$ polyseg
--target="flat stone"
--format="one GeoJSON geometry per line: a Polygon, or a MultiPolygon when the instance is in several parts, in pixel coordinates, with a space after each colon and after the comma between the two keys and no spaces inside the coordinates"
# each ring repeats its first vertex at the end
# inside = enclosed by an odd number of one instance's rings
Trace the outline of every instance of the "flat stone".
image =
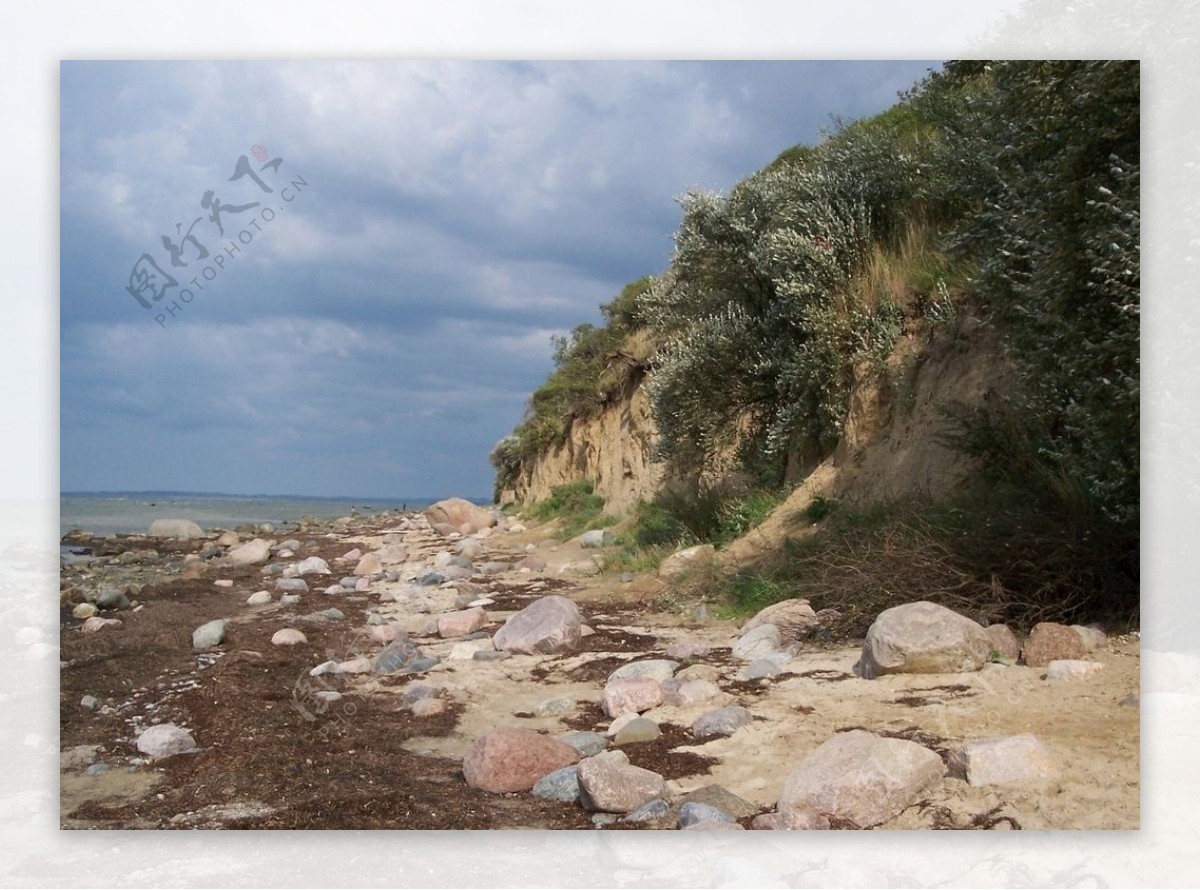
{"type": "Polygon", "coordinates": [[[558,736],[559,740],[573,747],[579,752],[581,757],[590,757],[601,753],[608,747],[608,741],[604,736],[596,732],[584,731],[571,731],[558,736]]]}
{"type": "Polygon", "coordinates": [[[535,704],[533,708],[534,717],[549,717],[560,716],[573,712],[576,707],[576,700],[570,696],[557,696],[544,699],[535,704]]]}
{"type": "Polygon", "coordinates": [[[613,744],[619,746],[654,741],[661,737],[661,730],[658,724],[654,721],[644,717],[636,717],[624,725],[612,738],[613,744]]]}
{"type": "Polygon", "coordinates": [[[862,828],[869,828],[887,821],[918,800],[922,791],[945,775],[945,766],[937,753],[907,740],[884,738],[862,730],[852,730],[829,739],[806,756],[784,782],[776,809],[782,813],[814,810],[849,820],[862,828]]]}
{"type": "Polygon", "coordinates": [[[986,739],[969,743],[952,752],[949,759],[949,774],[966,781],[973,787],[996,785],[1032,785],[1054,780],[1059,774],[1050,750],[1032,734],[1000,738],[986,739]]]}
{"type": "Polygon", "coordinates": [[[608,682],[619,680],[648,678],[658,681],[669,679],[680,665],[675,661],[663,659],[653,659],[629,662],[611,673],[608,678],[608,682]]]}
{"type": "Polygon", "coordinates": [[[750,723],[753,719],[751,713],[741,706],[733,705],[707,712],[696,719],[692,726],[693,736],[698,740],[731,736],[738,729],[750,723]]]}
{"type": "Polygon", "coordinates": [[[487,651],[476,651],[471,658],[475,661],[485,661],[485,662],[506,660],[511,657],[511,653],[500,651],[489,650],[487,651]]]}
{"type": "Polygon", "coordinates": [[[1047,668],[1046,680],[1052,682],[1070,681],[1083,679],[1103,669],[1104,664],[1082,660],[1055,660],[1050,662],[1047,668]]]}
{"type": "Polygon", "coordinates": [[[472,608],[466,610],[446,613],[437,617],[438,634],[443,638],[463,637],[476,631],[487,624],[487,613],[481,608],[472,608]]]}
{"type": "Polygon", "coordinates": [[[554,771],[573,764],[580,760],[578,751],[565,743],[529,730],[503,727],[487,731],[475,741],[463,759],[463,774],[469,786],[496,793],[528,791],[543,777],[554,771]]]}
{"type": "Polygon", "coordinates": [[[778,651],[783,644],[783,638],[778,628],[771,624],[760,624],[743,634],[734,644],[731,651],[732,657],[746,661],[753,661],[772,652],[778,651]]]}
{"type": "Polygon", "coordinates": [[[191,520],[181,519],[157,519],[151,522],[148,531],[149,536],[180,539],[204,538],[204,533],[200,526],[191,520]]]}
{"type": "Polygon", "coordinates": [[[858,667],[861,676],[870,679],[892,673],[955,673],[979,670],[991,660],[992,645],[983,627],[970,619],[942,606],[929,602],[915,602],[889,608],[878,615],[866,634],[858,667]]]}
{"type": "Polygon", "coordinates": [[[750,823],[751,830],[831,830],[831,824],[827,816],[813,810],[798,810],[787,813],[780,813],[776,812],[757,815],[750,823]]]}
{"type": "Polygon", "coordinates": [[[703,822],[721,822],[732,823],[736,821],[732,816],[715,807],[707,804],[694,802],[685,802],[679,809],[678,823],[680,828],[685,828],[703,822]]]}
{"type": "Polygon", "coordinates": [[[113,628],[121,626],[122,623],[120,619],[108,619],[98,616],[94,616],[85,620],[81,627],[82,634],[90,634],[98,632],[107,628],[113,628]]]}
{"type": "Polygon", "coordinates": [[[154,759],[159,759],[193,751],[197,746],[194,738],[189,732],[171,723],[152,726],[142,731],[138,736],[135,743],[137,750],[154,759]]]}
{"type": "Polygon", "coordinates": [[[225,589],[229,589],[233,587],[233,581],[230,579],[218,579],[213,582],[214,587],[225,589]]]}
{"type": "Polygon", "coordinates": [[[579,645],[581,618],[578,608],[572,601],[563,596],[553,595],[538,599],[530,605],[511,616],[503,627],[493,637],[494,646],[498,650],[528,654],[548,654],[575,649],[579,645]]]}
{"type": "Polygon", "coordinates": [[[1052,622],[1041,622],[1033,628],[1022,650],[1022,657],[1025,664],[1032,667],[1046,667],[1054,660],[1080,660],[1087,652],[1081,636],[1072,627],[1052,622]]]}
{"type": "Polygon", "coordinates": [[[667,801],[661,798],[657,798],[644,804],[622,818],[622,822],[634,824],[648,824],[663,827],[674,824],[676,819],[671,806],[667,801]]]}
{"type": "Polygon", "coordinates": [[[663,703],[663,691],[658,681],[647,678],[641,679],[617,680],[608,682],[602,691],[601,703],[605,714],[611,718],[615,718],[627,713],[643,713],[663,703]]]}
{"type": "Polygon", "coordinates": [[[554,771],[543,776],[534,785],[531,790],[532,795],[540,798],[568,803],[576,803],[579,797],[578,766],[572,765],[554,771]]]}
{"type": "Polygon", "coordinates": [[[276,591],[289,592],[296,592],[305,593],[309,591],[309,585],[301,578],[281,578],[276,582],[275,587],[276,591]]]}
{"type": "Polygon", "coordinates": [[[586,810],[616,813],[628,813],[652,800],[666,797],[666,784],[662,776],[649,770],[616,762],[602,756],[587,758],[580,762],[578,772],[581,802],[586,810]]]}
{"type": "Polygon", "coordinates": [[[267,604],[272,602],[272,595],[267,591],[257,591],[247,598],[246,603],[248,605],[254,606],[267,604]]]}
{"type": "Polygon", "coordinates": [[[411,712],[415,717],[422,718],[439,715],[443,713],[447,710],[448,706],[446,702],[440,699],[426,698],[418,701],[413,704],[411,708],[411,712]]]}
{"type": "Polygon", "coordinates": [[[276,632],[271,639],[272,644],[278,646],[287,646],[303,644],[307,644],[307,639],[304,633],[297,629],[291,628],[285,628],[276,632]]]}
{"type": "Polygon", "coordinates": [[[193,649],[206,649],[220,645],[224,638],[226,623],[225,619],[215,619],[204,624],[194,630],[192,635],[193,649]]]}

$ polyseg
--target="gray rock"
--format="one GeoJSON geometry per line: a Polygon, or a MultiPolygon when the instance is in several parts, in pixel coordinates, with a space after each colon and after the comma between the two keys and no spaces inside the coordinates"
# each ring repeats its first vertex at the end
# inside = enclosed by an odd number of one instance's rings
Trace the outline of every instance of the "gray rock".
{"type": "Polygon", "coordinates": [[[770,653],[779,650],[783,643],[782,635],[777,627],[771,624],[761,624],[744,633],[732,647],[731,654],[736,658],[747,661],[753,661],[770,653]]]}
{"type": "Polygon", "coordinates": [[[617,762],[601,756],[586,758],[580,762],[578,772],[581,802],[586,810],[616,813],[628,813],[652,800],[666,796],[666,785],[662,776],[651,771],[617,762]]]}
{"type": "Polygon", "coordinates": [[[742,671],[742,678],[749,680],[767,678],[776,676],[782,673],[784,664],[791,660],[791,656],[786,653],[771,653],[765,656],[756,659],[745,667],[742,671]]]}
{"type": "Polygon", "coordinates": [[[209,559],[221,555],[223,551],[222,548],[214,544],[203,547],[198,554],[201,559],[209,559]]]}
{"type": "Polygon", "coordinates": [[[246,603],[248,605],[254,606],[267,604],[273,601],[270,593],[266,591],[258,591],[247,598],[246,603]]]}
{"type": "Polygon", "coordinates": [[[259,538],[255,538],[230,550],[225,557],[234,565],[251,565],[266,562],[270,555],[271,541],[259,538]]]}
{"type": "Polygon", "coordinates": [[[295,566],[295,571],[297,575],[318,574],[326,575],[331,574],[329,567],[325,560],[315,556],[304,559],[295,566]]]}
{"type": "Polygon", "coordinates": [[[636,717],[625,724],[613,737],[612,741],[614,745],[620,746],[630,744],[655,741],[661,736],[661,729],[655,721],[644,717],[636,717]]]}
{"type": "Polygon", "coordinates": [[[279,603],[283,605],[293,605],[300,602],[301,598],[298,594],[284,594],[279,598],[279,603]]]}
{"type": "Polygon", "coordinates": [[[684,802],[679,810],[678,824],[681,829],[704,822],[725,822],[732,823],[736,821],[733,817],[719,809],[707,804],[695,802],[684,802]]]}
{"type": "Polygon", "coordinates": [[[225,619],[215,619],[204,624],[194,630],[192,638],[194,649],[206,649],[220,645],[224,638],[226,623],[225,619]]]}
{"type": "Polygon", "coordinates": [[[559,740],[575,748],[580,753],[581,757],[590,757],[601,753],[608,747],[608,741],[604,736],[598,733],[586,731],[571,731],[558,736],[559,740]]]}
{"type": "Polygon", "coordinates": [[[579,540],[581,548],[599,548],[611,545],[615,541],[616,535],[611,529],[599,529],[588,531],[582,534],[579,540]]]}
{"type": "Polygon", "coordinates": [[[404,704],[410,707],[418,701],[429,698],[437,698],[441,693],[441,688],[425,682],[411,682],[405,689],[402,697],[404,704]]]}
{"type": "Polygon", "coordinates": [[[807,600],[798,598],[785,600],[771,605],[761,610],[742,627],[743,633],[764,624],[773,624],[778,628],[784,640],[791,641],[805,640],[819,625],[819,619],[807,600]]]}
{"type": "Polygon", "coordinates": [[[441,572],[429,572],[420,576],[415,583],[420,586],[435,586],[444,583],[448,580],[446,575],[441,572]]]}
{"type": "Polygon", "coordinates": [[[109,764],[102,762],[97,762],[87,767],[84,774],[91,776],[95,776],[102,775],[110,770],[109,764]]]}
{"type": "Polygon", "coordinates": [[[100,609],[109,610],[120,610],[129,609],[131,604],[127,596],[123,591],[116,588],[106,587],[101,590],[97,597],[96,604],[100,609]]]}
{"type": "Polygon", "coordinates": [[[692,727],[693,736],[698,740],[731,736],[737,729],[748,724],[752,721],[752,715],[747,709],[736,705],[726,707],[707,712],[696,719],[692,727]]]}
{"type": "Polygon", "coordinates": [[[434,656],[422,656],[412,660],[403,669],[405,673],[424,673],[428,671],[439,663],[440,659],[434,656]]]}
{"type": "Polygon", "coordinates": [[[917,800],[922,791],[943,777],[946,771],[941,758],[932,751],[907,740],[884,738],[862,730],[855,730],[835,736],[812,751],[792,772],[783,784],[777,807],[784,814],[796,810],[814,810],[849,820],[863,828],[873,827],[894,817],[917,800]]]}
{"type": "Polygon", "coordinates": [[[572,601],[562,596],[555,595],[541,598],[510,617],[506,623],[493,637],[494,646],[498,650],[528,654],[548,654],[577,648],[580,639],[581,617],[578,609],[572,601]]]}
{"type": "Polygon", "coordinates": [[[281,578],[276,582],[275,587],[276,591],[289,592],[296,592],[305,593],[309,592],[309,587],[306,581],[301,578],[281,578]]]}
{"type": "Polygon", "coordinates": [[[591,817],[592,823],[598,827],[615,823],[619,818],[616,814],[605,812],[596,812],[591,817]]]}
{"type": "Polygon", "coordinates": [[[334,621],[344,620],[346,616],[342,611],[336,608],[330,608],[313,613],[319,620],[334,621]]]}
{"type": "Polygon", "coordinates": [[[616,680],[647,678],[662,681],[671,678],[679,666],[679,662],[663,659],[653,659],[627,663],[610,674],[608,678],[609,682],[616,680]]]}
{"type": "Polygon", "coordinates": [[[472,661],[498,661],[507,659],[511,657],[511,653],[505,651],[487,650],[475,651],[472,656],[472,661]]]}
{"type": "Polygon", "coordinates": [[[978,623],[947,608],[930,602],[916,602],[893,607],[880,613],[866,634],[858,668],[862,677],[869,680],[888,673],[955,673],[979,670],[991,660],[992,644],[986,632],[978,623]]]}
{"type": "Polygon", "coordinates": [[[185,539],[201,538],[205,536],[203,531],[194,521],[182,519],[156,519],[150,524],[148,532],[149,536],[154,537],[185,539]]]}
{"type": "Polygon", "coordinates": [[[349,576],[340,579],[339,583],[342,588],[349,590],[354,590],[358,580],[358,576],[349,576]]]}
{"type": "Polygon", "coordinates": [[[288,550],[295,552],[300,549],[300,543],[298,539],[293,538],[287,539],[272,547],[273,550],[277,551],[288,550]]]}
{"type": "Polygon", "coordinates": [[[544,776],[535,783],[531,791],[532,795],[545,799],[570,803],[576,803],[579,799],[580,791],[578,777],[578,765],[572,765],[554,771],[544,776]]]}
{"type": "Polygon", "coordinates": [[[1065,659],[1051,661],[1047,667],[1046,680],[1052,682],[1057,682],[1077,680],[1085,678],[1103,669],[1103,664],[1098,662],[1065,659]]]}
{"type": "Polygon", "coordinates": [[[403,670],[419,656],[420,650],[405,636],[394,641],[384,648],[376,658],[372,666],[372,672],[378,674],[390,674],[403,670]]]}
{"type": "Polygon", "coordinates": [[[532,710],[535,717],[549,717],[565,715],[576,709],[576,700],[570,696],[557,696],[537,702],[532,710]]]}
{"type": "Polygon", "coordinates": [[[629,572],[624,572],[618,577],[622,584],[628,584],[633,582],[634,578],[633,573],[629,572]]]}
{"type": "Polygon", "coordinates": [[[136,740],[136,749],[154,759],[159,759],[196,750],[196,742],[190,733],[174,724],[167,723],[153,726],[141,731],[136,740]]]}
{"type": "Polygon", "coordinates": [[[660,797],[648,802],[622,818],[622,822],[637,824],[668,824],[672,818],[672,808],[668,802],[660,797]]]}
{"type": "Polygon", "coordinates": [[[80,701],[80,707],[81,707],[87,710],[97,710],[100,704],[98,699],[92,695],[83,695],[80,701]]]}

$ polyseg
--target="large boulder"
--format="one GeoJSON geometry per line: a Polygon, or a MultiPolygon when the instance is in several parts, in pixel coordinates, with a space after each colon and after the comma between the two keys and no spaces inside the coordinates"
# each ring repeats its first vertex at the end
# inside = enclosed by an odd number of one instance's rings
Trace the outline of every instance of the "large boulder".
{"type": "Polygon", "coordinates": [[[425,512],[432,525],[448,525],[460,531],[464,525],[470,525],[475,530],[489,528],[497,523],[492,513],[462,498],[450,498],[431,505],[425,512]]]}
{"type": "Polygon", "coordinates": [[[272,541],[259,538],[255,538],[230,550],[225,556],[233,565],[251,565],[265,562],[269,558],[272,541]]]}
{"type": "Polygon", "coordinates": [[[149,525],[148,536],[155,537],[184,539],[203,538],[205,533],[194,521],[183,519],[156,519],[149,525]]]}
{"type": "Polygon", "coordinates": [[[545,736],[531,730],[502,727],[487,731],[475,741],[464,757],[463,773],[468,785],[487,791],[498,793],[529,791],[543,776],[579,762],[579,753],[575,748],[549,736],[545,736]]]}
{"type": "Polygon", "coordinates": [[[577,648],[580,640],[582,619],[578,609],[572,601],[563,596],[553,595],[538,599],[528,606],[510,617],[506,623],[493,637],[493,644],[497,650],[527,654],[548,654],[577,648]]]}
{"type": "Polygon", "coordinates": [[[917,800],[922,791],[945,775],[945,765],[936,753],[910,741],[886,738],[861,730],[853,730],[830,739],[811,752],[786,779],[780,793],[777,809],[782,814],[816,811],[848,820],[863,828],[875,826],[894,817],[917,800]]]}
{"type": "Polygon", "coordinates": [[[820,624],[819,618],[806,599],[796,598],[784,600],[771,605],[761,610],[746,623],[742,629],[743,634],[759,626],[769,624],[776,626],[785,641],[798,641],[807,638],[820,624]]]}
{"type": "Polygon", "coordinates": [[[1082,660],[1087,651],[1083,639],[1076,630],[1066,625],[1050,622],[1043,622],[1034,626],[1022,650],[1022,656],[1025,664],[1032,667],[1046,667],[1054,660],[1082,660]]]}
{"type": "Polygon", "coordinates": [[[889,673],[954,673],[979,670],[990,661],[992,645],[983,627],[970,619],[942,606],[929,602],[917,602],[890,608],[881,613],[868,630],[863,646],[859,669],[863,678],[870,679],[889,673]]]}
{"type": "Polygon", "coordinates": [[[585,758],[580,764],[577,774],[580,791],[580,800],[586,810],[615,813],[628,813],[656,798],[665,798],[667,794],[665,781],[662,776],[654,772],[601,756],[585,758]]]}

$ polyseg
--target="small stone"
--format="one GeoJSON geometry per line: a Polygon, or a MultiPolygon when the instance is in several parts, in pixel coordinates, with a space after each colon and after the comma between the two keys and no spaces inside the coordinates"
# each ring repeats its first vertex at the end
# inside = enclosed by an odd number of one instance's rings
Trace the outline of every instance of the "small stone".
{"type": "Polygon", "coordinates": [[[685,828],[703,822],[721,822],[732,823],[736,821],[733,817],[719,809],[708,804],[692,802],[686,802],[680,807],[678,820],[679,828],[685,828]]]}
{"type": "Polygon", "coordinates": [[[311,670],[308,674],[313,677],[322,676],[328,674],[337,674],[341,673],[341,665],[335,661],[330,660],[320,664],[311,670]]]}
{"type": "Polygon", "coordinates": [[[750,828],[754,830],[831,830],[831,824],[828,817],[814,810],[802,809],[787,813],[768,813],[757,816],[751,821],[750,828]]]}
{"type": "Polygon", "coordinates": [[[75,606],[72,613],[75,618],[80,619],[87,619],[96,616],[98,610],[95,604],[85,602],[75,606]]]}
{"type": "Polygon", "coordinates": [[[397,639],[403,632],[394,625],[388,624],[382,624],[371,627],[369,634],[369,638],[372,642],[377,644],[386,645],[397,639]]]}
{"type": "Polygon", "coordinates": [[[475,661],[496,661],[505,660],[511,657],[511,653],[502,651],[490,650],[492,651],[476,651],[471,658],[475,661]]]}
{"type": "Polygon", "coordinates": [[[626,723],[613,737],[613,744],[619,746],[630,744],[654,741],[661,737],[661,729],[655,721],[639,716],[626,723]]]}
{"type": "Polygon", "coordinates": [[[634,824],[666,824],[670,822],[672,817],[672,809],[669,803],[661,798],[655,798],[622,818],[622,822],[634,824]]]}
{"type": "Polygon", "coordinates": [[[731,736],[737,729],[748,724],[752,721],[752,715],[748,710],[740,706],[734,705],[707,712],[696,719],[692,727],[693,736],[698,740],[731,736]]]}
{"type": "Polygon", "coordinates": [[[1140,710],[1140,694],[1136,693],[1130,693],[1119,702],[1119,706],[1136,708],[1140,710]]]}
{"type": "Polygon", "coordinates": [[[640,716],[635,712],[626,712],[612,720],[605,732],[605,735],[610,738],[614,737],[619,732],[630,722],[640,716]]]}
{"type": "Polygon", "coordinates": [[[249,605],[254,606],[266,604],[272,602],[272,595],[266,590],[256,592],[246,599],[246,603],[249,605]]]}
{"type": "Polygon", "coordinates": [[[369,578],[361,577],[357,579],[354,588],[354,592],[368,592],[370,589],[371,582],[369,578]]]}
{"type": "Polygon", "coordinates": [[[372,671],[377,674],[390,674],[399,671],[412,663],[419,656],[419,650],[411,641],[406,634],[402,634],[395,640],[386,646],[375,659],[372,671]]]}
{"type": "Polygon", "coordinates": [[[225,558],[235,565],[252,565],[265,562],[269,559],[271,542],[260,538],[256,538],[230,550],[225,558]]]}
{"type": "Polygon", "coordinates": [[[97,616],[85,620],[81,628],[81,632],[85,634],[92,634],[107,628],[114,628],[119,626],[123,623],[118,619],[108,619],[97,616]]]}
{"type": "MultiPolygon", "coordinates": [[[[455,644],[446,655],[446,661],[471,660],[476,660],[478,656],[486,654],[495,654],[491,638],[482,638],[463,641],[455,644]]],[[[498,653],[507,657],[508,653],[498,653]]]]}
{"type": "Polygon", "coordinates": [[[683,660],[687,660],[706,657],[712,651],[708,645],[697,640],[685,639],[672,642],[666,649],[666,654],[669,658],[683,660]]]}
{"type": "Polygon", "coordinates": [[[335,690],[319,690],[314,693],[314,697],[323,702],[329,704],[339,701],[343,698],[342,694],[335,690]]]}
{"type": "Polygon", "coordinates": [[[422,656],[414,659],[404,667],[404,673],[425,673],[435,666],[440,663],[440,659],[434,656],[422,656]]]}
{"type": "Polygon", "coordinates": [[[420,681],[415,681],[410,683],[405,688],[402,698],[405,704],[411,706],[422,699],[435,698],[441,694],[441,688],[428,682],[420,681]]]}
{"type": "Polygon", "coordinates": [[[538,717],[550,717],[561,716],[572,712],[576,707],[576,700],[569,696],[557,696],[537,702],[533,708],[533,716],[538,717]]]}
{"type": "Polygon", "coordinates": [[[716,683],[706,679],[681,679],[677,677],[662,683],[665,704],[676,707],[693,707],[717,700],[725,696],[716,683]]]}
{"type": "Polygon", "coordinates": [[[601,756],[588,758],[580,762],[578,773],[582,804],[586,810],[616,813],[628,813],[652,800],[666,796],[666,785],[662,776],[649,770],[619,763],[601,756]]]}
{"type": "Polygon", "coordinates": [[[540,798],[568,803],[576,803],[579,798],[578,766],[572,765],[554,771],[545,775],[536,782],[531,790],[532,794],[540,798]]]}
{"type": "Polygon", "coordinates": [[[579,751],[581,757],[590,757],[601,753],[607,748],[608,742],[606,738],[598,733],[587,731],[571,731],[558,736],[558,739],[579,751]]]}
{"type": "Polygon", "coordinates": [[[106,588],[100,591],[95,604],[102,610],[121,610],[130,608],[130,602],[125,592],[114,588],[106,588]]]}
{"type": "Polygon", "coordinates": [[[720,785],[710,784],[682,795],[681,803],[686,802],[705,804],[720,810],[730,815],[736,819],[754,815],[759,812],[759,807],[732,792],[720,785]]]}
{"type": "Polygon", "coordinates": [[[591,817],[592,823],[598,827],[614,823],[620,818],[616,814],[604,812],[596,812],[591,817]]]}
{"type": "Polygon", "coordinates": [[[790,656],[785,653],[769,653],[771,654],[756,659],[742,669],[742,678],[748,680],[762,679],[778,676],[783,671],[783,664],[790,660],[790,656]]]}
{"type": "Polygon", "coordinates": [[[84,774],[91,776],[95,776],[102,775],[110,770],[109,764],[102,762],[97,762],[87,767],[84,774]]]}
{"type": "Polygon", "coordinates": [[[371,659],[364,656],[360,656],[339,663],[340,672],[346,674],[358,674],[371,672],[373,667],[371,659]]]}
{"type": "Polygon", "coordinates": [[[100,704],[98,699],[92,695],[84,695],[80,701],[80,707],[81,707],[87,710],[97,710],[100,704]]]}
{"type": "Polygon", "coordinates": [[[194,630],[192,635],[193,649],[206,649],[220,645],[224,638],[226,623],[225,619],[215,619],[204,624],[194,630]]]}
{"type": "Polygon", "coordinates": [[[291,628],[285,628],[276,632],[271,639],[272,644],[278,646],[289,646],[307,643],[307,639],[304,633],[297,629],[291,628]]]}
{"type": "Polygon", "coordinates": [[[462,611],[450,612],[437,617],[437,632],[443,638],[463,637],[476,631],[483,627],[487,622],[486,612],[481,608],[473,608],[462,611]]]}
{"type": "Polygon", "coordinates": [[[340,579],[339,584],[344,590],[354,590],[354,589],[359,579],[355,576],[350,576],[340,579]]]}
{"type": "Polygon", "coordinates": [[[309,592],[309,585],[301,578],[281,578],[276,582],[275,587],[276,591],[305,593],[309,592]]]}
{"type": "Polygon", "coordinates": [[[159,759],[196,750],[196,742],[190,733],[174,724],[168,723],[149,727],[139,734],[136,741],[136,749],[154,759],[159,759]]]}
{"type": "Polygon", "coordinates": [[[430,698],[420,700],[413,704],[411,710],[414,716],[421,718],[435,716],[443,713],[447,710],[447,706],[446,702],[440,699],[430,698]]]}
{"type": "Polygon", "coordinates": [[[592,548],[599,548],[611,545],[615,541],[616,535],[611,529],[601,529],[584,532],[579,539],[580,546],[585,549],[592,548]]]}
{"type": "Polygon", "coordinates": [[[1052,682],[1070,681],[1083,679],[1103,669],[1103,664],[1081,660],[1055,660],[1050,662],[1047,668],[1046,680],[1052,682]]]}
{"type": "Polygon", "coordinates": [[[283,605],[293,605],[300,602],[301,597],[297,594],[284,594],[279,598],[279,603],[283,605]]]}
{"type": "Polygon", "coordinates": [[[233,581],[230,579],[218,579],[213,582],[213,586],[219,588],[228,589],[233,587],[233,581]]]}
{"type": "Polygon", "coordinates": [[[325,560],[315,556],[304,559],[295,566],[296,575],[319,574],[326,575],[331,574],[328,564],[325,560]]]}

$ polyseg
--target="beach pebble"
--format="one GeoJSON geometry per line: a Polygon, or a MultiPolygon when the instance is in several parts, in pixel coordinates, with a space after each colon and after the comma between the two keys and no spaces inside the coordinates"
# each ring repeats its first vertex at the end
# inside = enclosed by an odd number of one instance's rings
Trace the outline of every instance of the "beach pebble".
{"type": "Polygon", "coordinates": [[[288,646],[308,643],[304,633],[297,629],[291,628],[285,628],[276,632],[271,639],[272,644],[278,646],[288,646]]]}
{"type": "Polygon", "coordinates": [[[267,591],[264,590],[253,593],[246,601],[247,605],[253,606],[266,604],[272,602],[272,595],[267,591]]]}

